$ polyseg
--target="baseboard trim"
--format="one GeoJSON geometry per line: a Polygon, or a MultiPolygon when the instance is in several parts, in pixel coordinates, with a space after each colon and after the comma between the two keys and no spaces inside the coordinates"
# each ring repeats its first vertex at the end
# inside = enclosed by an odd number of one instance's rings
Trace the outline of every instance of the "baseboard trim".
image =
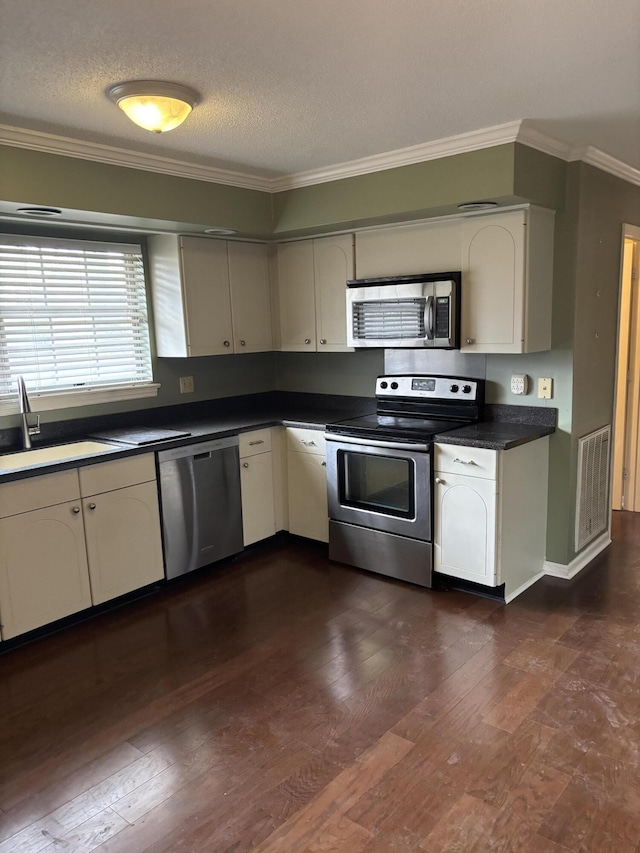
{"type": "Polygon", "coordinates": [[[546,572],[544,569],[539,572],[515,590],[507,595],[506,594],[504,599],[505,603],[509,603],[518,596],[525,591],[543,577],[545,576],[546,572]]]}
{"type": "Polygon", "coordinates": [[[562,564],[549,561],[545,561],[544,568],[544,574],[550,576],[569,580],[576,576],[583,569],[599,554],[607,548],[611,543],[610,531],[605,531],[595,540],[580,553],[567,565],[562,564]]]}

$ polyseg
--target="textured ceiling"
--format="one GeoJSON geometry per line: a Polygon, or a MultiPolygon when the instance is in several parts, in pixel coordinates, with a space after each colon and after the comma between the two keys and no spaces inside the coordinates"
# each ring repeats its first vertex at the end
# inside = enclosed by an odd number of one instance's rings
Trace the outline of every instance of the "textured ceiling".
{"type": "Polygon", "coordinates": [[[640,170],[640,0],[367,0],[133,0],[0,0],[0,121],[6,124],[269,177],[306,171],[522,119],[552,137],[576,146],[591,145],[640,170]],[[202,92],[202,102],[182,127],[157,137],[134,126],[103,94],[113,82],[147,78],[187,83],[202,92]]]}

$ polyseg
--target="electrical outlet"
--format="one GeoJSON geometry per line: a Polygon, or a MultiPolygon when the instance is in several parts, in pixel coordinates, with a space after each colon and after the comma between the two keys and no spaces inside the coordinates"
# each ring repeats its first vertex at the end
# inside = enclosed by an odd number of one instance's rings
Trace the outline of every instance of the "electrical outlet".
{"type": "Polygon", "coordinates": [[[194,380],[193,376],[187,376],[185,377],[180,377],[179,382],[180,392],[181,394],[192,393],[194,392],[194,380]]]}
{"type": "Polygon", "coordinates": [[[529,383],[528,381],[529,377],[525,374],[513,374],[511,377],[511,392],[515,395],[525,395],[528,393],[529,383]]]}
{"type": "Polygon", "coordinates": [[[538,378],[538,398],[543,399],[551,399],[553,396],[553,378],[538,378]]]}

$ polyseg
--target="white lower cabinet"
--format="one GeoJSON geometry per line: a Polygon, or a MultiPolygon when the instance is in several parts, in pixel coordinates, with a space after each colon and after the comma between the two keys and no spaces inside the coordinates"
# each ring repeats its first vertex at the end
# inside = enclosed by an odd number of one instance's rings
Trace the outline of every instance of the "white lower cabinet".
{"type": "Polygon", "coordinates": [[[328,543],[328,517],[325,444],[322,432],[314,430],[297,428],[287,428],[287,443],[289,531],[294,534],[328,543]]]}
{"type": "Polygon", "coordinates": [[[0,616],[2,624],[2,638],[6,640],[70,615],[91,606],[91,599],[82,513],[79,500],[18,514],[0,520],[0,616]]]}
{"type": "Polygon", "coordinates": [[[150,453],[131,458],[98,463],[81,468],[0,484],[0,564],[0,617],[2,625],[2,638],[6,640],[154,582],[164,576],[154,456],[150,453]]]}
{"type": "Polygon", "coordinates": [[[240,464],[243,528],[243,539],[245,547],[253,543],[274,535],[276,531],[276,518],[274,496],[274,482],[273,455],[271,449],[271,430],[265,429],[240,435],[240,464]]]}
{"type": "Polygon", "coordinates": [[[92,600],[95,605],[128,593],[159,580],[163,577],[163,563],[160,532],[157,486],[154,481],[95,495],[83,500],[83,508],[92,600]]]}
{"type": "Polygon", "coordinates": [[[434,571],[489,587],[505,586],[505,597],[508,602],[543,575],[546,548],[547,491],[548,473],[548,437],[505,451],[499,451],[444,444],[435,446],[434,461],[434,571]]]}

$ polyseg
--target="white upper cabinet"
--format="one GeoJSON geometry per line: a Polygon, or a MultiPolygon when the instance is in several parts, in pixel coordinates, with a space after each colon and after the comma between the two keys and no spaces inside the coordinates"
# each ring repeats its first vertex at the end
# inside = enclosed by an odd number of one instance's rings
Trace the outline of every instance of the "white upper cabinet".
{"type": "Polygon", "coordinates": [[[346,336],[346,281],[354,276],[353,235],[341,235],[334,237],[319,238],[289,243],[279,244],[277,248],[278,280],[281,349],[285,351],[347,351],[346,336]]]}
{"type": "Polygon", "coordinates": [[[356,234],[356,257],[357,275],[358,279],[388,276],[440,272],[460,271],[461,219],[449,219],[412,225],[404,225],[370,231],[364,231],[356,234]]]}
{"type": "Polygon", "coordinates": [[[155,235],[149,238],[149,246],[157,353],[161,356],[174,357],[215,355],[236,352],[254,352],[272,349],[267,246],[260,244],[229,243],[224,241],[174,235],[155,235]]]}
{"type": "Polygon", "coordinates": [[[313,239],[291,243],[279,244],[277,248],[278,283],[281,347],[282,351],[316,351],[315,310],[315,296],[313,239]]]}
{"type": "Polygon", "coordinates": [[[551,348],[551,305],[552,301],[554,212],[533,207],[529,209],[475,217],[464,220],[462,230],[462,287],[461,350],[465,352],[494,353],[521,353],[547,350],[551,348]]]}
{"type": "Polygon", "coordinates": [[[228,242],[228,257],[231,298],[234,352],[256,352],[269,351],[273,348],[272,330],[270,318],[271,308],[269,270],[267,247],[263,244],[235,242],[228,242]]]}

